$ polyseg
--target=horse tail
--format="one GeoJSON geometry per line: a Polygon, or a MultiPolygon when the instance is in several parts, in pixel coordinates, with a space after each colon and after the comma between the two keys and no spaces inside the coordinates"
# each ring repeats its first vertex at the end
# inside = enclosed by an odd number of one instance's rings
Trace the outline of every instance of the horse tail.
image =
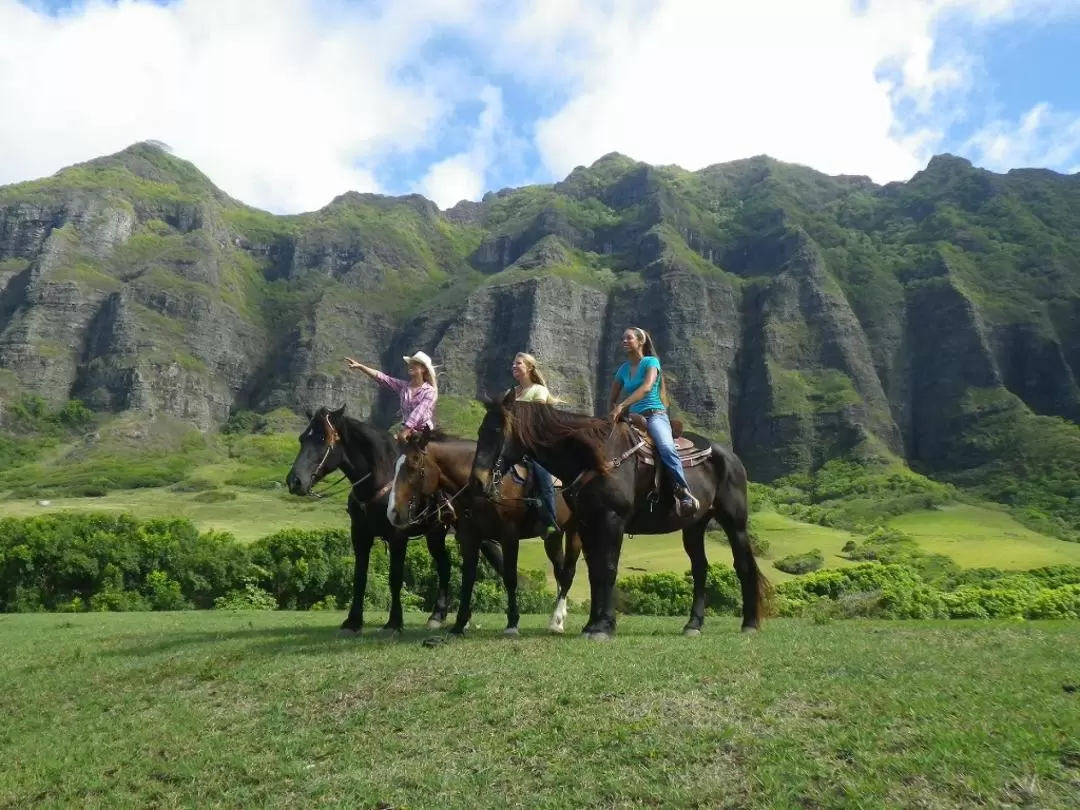
{"type": "Polygon", "coordinates": [[[755,582],[754,599],[759,620],[776,616],[775,587],[760,568],[750,543],[748,530],[749,508],[748,476],[743,462],[733,451],[715,441],[712,446],[712,462],[715,467],[716,492],[713,517],[727,533],[726,521],[735,530],[735,536],[729,535],[729,540],[738,558],[739,554],[735,547],[736,543],[746,546],[742,553],[744,565],[755,582]]]}
{"type": "Polygon", "coordinates": [[[775,600],[776,591],[774,586],[761,570],[757,563],[756,557],[751,553],[750,559],[756,574],[755,578],[757,583],[756,600],[758,615],[760,619],[772,618],[777,615],[775,600]]]}

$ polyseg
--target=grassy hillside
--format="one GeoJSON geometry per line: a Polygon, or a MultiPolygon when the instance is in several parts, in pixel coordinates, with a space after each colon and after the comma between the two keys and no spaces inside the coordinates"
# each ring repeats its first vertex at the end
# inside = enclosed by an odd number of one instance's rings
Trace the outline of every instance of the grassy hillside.
{"type": "Polygon", "coordinates": [[[740,636],[735,619],[711,619],[709,635],[692,641],[677,636],[682,619],[625,619],[618,640],[605,645],[545,634],[540,619],[526,620],[521,640],[501,639],[499,616],[477,616],[481,628],[464,641],[427,649],[418,630],[395,641],[334,639],[337,613],[219,613],[0,616],[0,709],[8,717],[1,740],[14,753],[0,772],[0,806],[7,807],[459,807],[752,808],[927,807],[1073,807],[1080,787],[1080,724],[1074,651],[1080,643],[1077,623],[910,623],[772,621],[757,636],[740,636]]]}

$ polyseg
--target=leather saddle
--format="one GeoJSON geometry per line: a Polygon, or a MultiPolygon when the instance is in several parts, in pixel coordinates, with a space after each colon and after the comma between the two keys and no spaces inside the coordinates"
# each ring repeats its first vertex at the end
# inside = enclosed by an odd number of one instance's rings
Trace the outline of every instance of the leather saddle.
{"type": "MultiPolygon", "coordinates": [[[[671,423],[673,439],[678,456],[684,468],[696,466],[711,456],[712,450],[711,441],[705,437],[694,434],[684,435],[682,421],[672,418],[671,423]]],[[[639,414],[629,414],[625,417],[638,436],[646,442],[635,454],[640,461],[649,465],[655,465],[656,461],[655,445],[647,430],[645,418],[639,414]]]]}

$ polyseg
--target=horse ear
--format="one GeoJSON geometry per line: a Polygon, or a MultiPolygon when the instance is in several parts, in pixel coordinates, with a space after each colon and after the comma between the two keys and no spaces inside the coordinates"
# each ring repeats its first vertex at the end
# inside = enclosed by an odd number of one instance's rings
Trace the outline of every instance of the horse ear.
{"type": "Polygon", "coordinates": [[[342,418],[344,414],[346,409],[346,405],[344,404],[339,408],[329,412],[329,415],[335,420],[342,418]]]}
{"type": "Polygon", "coordinates": [[[308,420],[310,421],[314,418],[314,414],[310,407],[305,409],[305,414],[308,420]]]}

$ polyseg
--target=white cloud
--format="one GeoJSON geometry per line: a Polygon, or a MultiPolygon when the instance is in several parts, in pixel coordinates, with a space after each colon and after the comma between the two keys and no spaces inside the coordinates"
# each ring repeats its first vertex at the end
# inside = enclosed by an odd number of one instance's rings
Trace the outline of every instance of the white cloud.
{"type": "MultiPolygon", "coordinates": [[[[676,163],[688,169],[762,153],[832,173],[865,174],[880,182],[910,178],[926,161],[959,111],[955,98],[971,85],[971,55],[959,49],[942,55],[936,47],[937,24],[947,15],[973,26],[1016,18],[1021,0],[868,0],[860,12],[850,0],[758,0],[754,4],[735,0],[658,0],[650,12],[631,18],[612,13],[586,63],[579,90],[557,113],[537,123],[536,140],[544,163],[556,177],[614,150],[651,163],[676,163]],[[906,101],[912,109],[911,117],[899,118],[896,105],[906,101]]],[[[1037,0],[1042,10],[1077,6],[1073,0],[1037,0]]]]}
{"type": "MultiPolygon", "coordinates": [[[[380,169],[431,151],[438,157],[403,182],[445,206],[482,196],[496,170],[516,183],[556,178],[613,150],[653,163],[678,163],[688,169],[762,153],[829,172],[867,174],[879,181],[908,178],[940,146],[943,134],[964,115],[978,72],[968,38],[941,39],[939,26],[947,19],[973,33],[980,27],[1080,11],[1080,0],[721,0],[408,0],[177,0],[163,7],[145,0],[91,0],[55,18],[14,0],[0,1],[0,184],[38,177],[144,139],[165,140],[234,197],[279,212],[311,211],[346,190],[379,191],[380,169]],[[543,164],[539,169],[522,161],[522,135],[534,122],[514,118],[522,108],[521,87],[531,103],[554,111],[530,132],[543,164]],[[458,135],[461,105],[481,100],[484,107],[461,152],[446,156],[449,128],[458,135]]],[[[1034,127],[995,121],[968,144],[999,164],[1038,163],[1069,148],[1072,118],[1045,107],[1034,127]]]]}
{"type": "Polygon", "coordinates": [[[345,190],[378,191],[373,172],[380,159],[433,142],[436,127],[452,109],[458,87],[424,74],[409,82],[395,73],[440,26],[459,23],[474,11],[472,0],[437,0],[364,10],[325,0],[184,0],[165,7],[125,0],[115,5],[98,0],[58,18],[48,17],[14,0],[0,0],[0,107],[6,120],[0,131],[0,184],[50,174],[63,166],[116,151],[140,139],[160,139],[174,146],[177,154],[193,161],[231,195],[279,212],[317,209],[345,190]]]}
{"type": "Polygon", "coordinates": [[[502,130],[509,130],[509,123],[505,120],[500,89],[487,85],[480,94],[484,105],[477,124],[471,134],[470,145],[467,150],[442,160],[431,166],[427,173],[418,184],[418,191],[444,209],[450,207],[462,200],[478,200],[485,191],[485,175],[497,152],[497,138],[502,130]]]}
{"type": "Polygon", "coordinates": [[[1080,115],[1056,112],[1048,103],[1038,103],[1016,121],[999,119],[987,125],[972,136],[964,145],[964,149],[974,151],[977,162],[991,169],[1002,170],[1023,166],[1042,166],[1073,173],[1080,169],[1080,115]]]}

